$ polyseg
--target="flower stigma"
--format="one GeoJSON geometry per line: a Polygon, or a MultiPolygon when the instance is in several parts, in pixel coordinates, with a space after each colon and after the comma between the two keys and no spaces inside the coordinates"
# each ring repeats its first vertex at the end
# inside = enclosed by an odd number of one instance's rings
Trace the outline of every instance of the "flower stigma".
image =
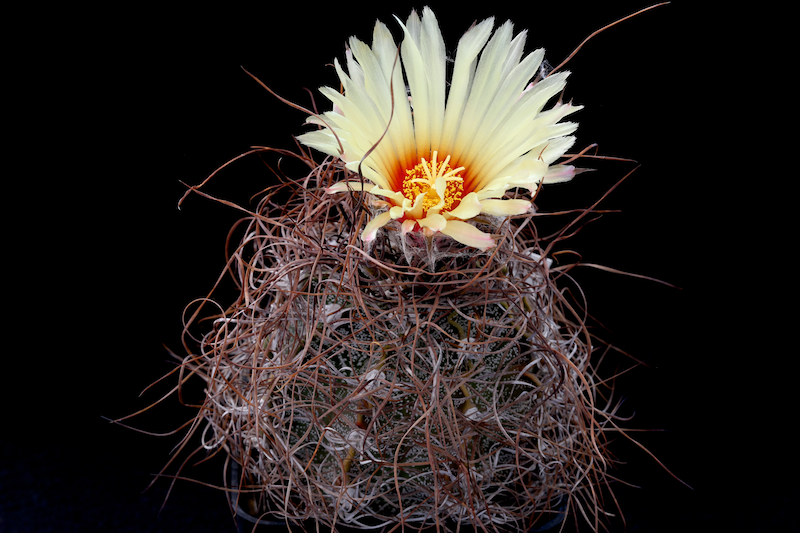
{"type": "Polygon", "coordinates": [[[450,156],[447,156],[443,162],[437,162],[438,152],[433,150],[431,162],[421,157],[421,162],[407,171],[402,183],[402,193],[404,197],[414,202],[420,194],[425,196],[422,202],[423,213],[427,214],[428,209],[436,208],[442,211],[448,211],[457,207],[463,196],[463,179],[458,175],[465,167],[458,167],[454,169],[449,165],[450,156]],[[437,183],[440,192],[444,184],[443,199],[437,191],[437,183]]]}

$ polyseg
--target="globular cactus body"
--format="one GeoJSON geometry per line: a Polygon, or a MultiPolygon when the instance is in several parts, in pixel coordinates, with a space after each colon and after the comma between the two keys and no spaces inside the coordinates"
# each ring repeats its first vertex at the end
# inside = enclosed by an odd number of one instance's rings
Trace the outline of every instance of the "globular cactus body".
{"type": "Polygon", "coordinates": [[[324,176],[347,171],[329,161],[317,166],[308,160],[314,171],[278,213],[269,210],[274,191],[266,195],[233,255],[231,267],[241,287],[241,296],[203,339],[201,352],[189,364],[207,380],[206,400],[200,415],[208,422],[203,444],[208,448],[223,447],[238,465],[240,498],[249,498],[257,516],[364,527],[401,523],[413,527],[460,523],[524,530],[566,511],[596,512],[596,485],[605,481],[604,412],[595,403],[596,387],[589,361],[592,340],[555,283],[551,259],[544,258],[530,218],[501,222],[487,218],[475,221],[498,237],[498,246],[482,253],[444,238],[402,233],[391,225],[366,249],[351,228],[365,202],[357,195],[322,195],[324,176]]]}

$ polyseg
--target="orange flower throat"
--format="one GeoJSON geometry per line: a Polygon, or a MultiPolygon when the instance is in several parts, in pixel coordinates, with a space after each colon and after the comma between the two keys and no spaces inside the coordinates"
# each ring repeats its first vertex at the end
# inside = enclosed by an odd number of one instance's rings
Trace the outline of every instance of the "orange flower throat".
{"type": "MultiPolygon", "coordinates": [[[[465,167],[452,168],[449,164],[450,155],[442,162],[437,162],[437,154],[435,150],[432,155],[432,161],[428,162],[422,157],[420,163],[411,169],[407,170],[401,186],[404,197],[414,202],[419,195],[425,195],[422,201],[423,217],[427,216],[428,209],[437,207],[439,211],[448,211],[457,207],[463,196],[463,179],[458,175],[465,167]],[[443,200],[436,188],[436,182],[443,178],[445,185],[443,195],[443,200]]],[[[440,191],[442,182],[440,180],[440,191]]]]}

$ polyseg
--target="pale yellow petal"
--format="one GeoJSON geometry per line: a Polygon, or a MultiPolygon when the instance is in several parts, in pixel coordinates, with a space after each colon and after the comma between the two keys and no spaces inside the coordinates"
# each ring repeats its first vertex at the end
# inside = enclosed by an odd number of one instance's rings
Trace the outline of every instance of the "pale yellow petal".
{"type": "Polygon", "coordinates": [[[495,199],[502,198],[508,190],[513,187],[507,186],[507,182],[496,182],[492,185],[498,188],[487,189],[483,189],[480,191],[476,192],[478,199],[482,202],[487,199],[495,199]]]}
{"type": "Polygon", "coordinates": [[[441,130],[444,113],[445,84],[445,65],[446,57],[443,40],[435,17],[430,9],[425,8],[422,22],[414,11],[405,25],[398,20],[406,33],[401,48],[403,64],[408,81],[414,120],[414,129],[417,157],[429,157],[434,134],[438,137],[441,130]]]}
{"type": "Polygon", "coordinates": [[[523,30],[514,37],[508,50],[507,53],[501,74],[501,78],[504,79],[517,67],[524,52],[525,45],[527,34],[527,30],[523,30]]]}
{"type": "Polygon", "coordinates": [[[438,203],[429,208],[437,211],[437,212],[443,208],[445,204],[444,200],[445,196],[445,192],[447,185],[446,179],[444,177],[440,177],[435,180],[433,188],[440,199],[438,203]]]}
{"type": "Polygon", "coordinates": [[[449,236],[455,240],[463,244],[484,250],[495,246],[494,240],[490,234],[485,233],[468,223],[458,220],[450,220],[445,227],[438,231],[449,236]]]}
{"type": "MultiPolygon", "coordinates": [[[[342,117],[338,119],[341,130],[352,136],[353,151],[361,156],[371,150],[369,160],[374,161],[373,165],[387,180],[398,163],[398,149],[405,154],[406,148],[401,147],[397,149],[391,140],[386,142],[385,136],[378,144],[386,129],[387,123],[378,106],[372,99],[368,93],[365,85],[356,82],[345,74],[338,62],[334,59],[334,65],[342,83],[345,89],[345,95],[326,87],[320,89],[323,94],[342,110],[342,117]]],[[[390,112],[387,108],[386,117],[390,112]]],[[[361,68],[357,67],[360,73],[361,68]]]]}
{"type": "Polygon", "coordinates": [[[347,169],[355,173],[361,172],[362,175],[368,180],[384,190],[392,190],[389,182],[382,173],[376,170],[371,166],[375,163],[372,161],[363,162],[357,160],[347,163],[345,166],[347,169]]]}
{"type": "Polygon", "coordinates": [[[423,206],[425,195],[420,193],[415,199],[411,208],[407,210],[408,216],[415,219],[420,219],[423,215],[423,206]]]}
{"type": "Polygon", "coordinates": [[[515,67],[503,78],[503,82],[494,96],[482,120],[471,137],[467,136],[460,138],[458,151],[460,155],[459,164],[469,167],[479,164],[481,156],[484,152],[484,147],[495,134],[497,129],[506,121],[512,118],[511,113],[512,108],[519,98],[525,86],[537,71],[544,57],[544,49],[539,49],[526,56],[520,64],[513,63],[515,67]]]}
{"type": "MultiPolygon", "coordinates": [[[[321,87],[320,92],[328,98],[333,104],[341,109],[343,114],[337,114],[325,115],[326,120],[333,127],[340,140],[349,146],[359,159],[374,145],[375,141],[380,135],[379,130],[373,130],[373,126],[379,119],[373,115],[366,118],[360,110],[358,104],[354,103],[351,99],[329,87],[321,87]]],[[[382,154],[373,152],[370,156],[377,162],[387,167],[388,163],[380,161],[382,154]]]]}
{"type": "Polygon", "coordinates": [[[432,10],[428,7],[424,7],[421,22],[421,29],[419,38],[420,48],[425,65],[429,91],[430,134],[432,146],[438,146],[441,136],[445,111],[446,93],[446,49],[438,22],[432,10]]]}
{"type": "Polygon", "coordinates": [[[374,195],[382,196],[390,199],[396,204],[401,204],[404,199],[403,194],[392,190],[374,186],[373,188],[367,191],[368,192],[374,195]]]}
{"type": "Polygon", "coordinates": [[[526,152],[539,143],[531,141],[533,136],[546,130],[546,126],[555,123],[560,118],[548,112],[541,114],[541,110],[548,101],[562,90],[566,83],[567,73],[558,73],[539,82],[530,90],[524,93],[512,106],[502,122],[478,151],[474,144],[471,153],[465,160],[470,161],[470,171],[474,174],[479,174],[478,181],[486,180],[513,160],[526,152]]]}
{"type": "Polygon", "coordinates": [[[463,220],[472,218],[480,213],[482,209],[481,201],[479,201],[478,196],[475,192],[472,192],[463,197],[461,201],[457,207],[447,212],[449,216],[463,220]]]}
{"type": "Polygon", "coordinates": [[[497,173],[495,178],[487,182],[486,187],[490,189],[498,188],[494,184],[495,180],[501,179],[507,189],[514,187],[524,187],[530,190],[535,189],[547,171],[547,164],[538,158],[538,153],[532,152],[516,159],[509,165],[497,173]]]}
{"type": "Polygon", "coordinates": [[[380,187],[371,183],[355,181],[344,181],[342,182],[338,182],[327,188],[325,190],[328,194],[339,193],[349,191],[364,191],[377,196],[382,196],[391,199],[397,204],[401,203],[404,198],[401,193],[386,189],[380,187]]]}
{"type": "Polygon", "coordinates": [[[378,215],[367,223],[361,235],[362,240],[366,241],[370,241],[374,239],[377,233],[377,230],[386,225],[391,219],[390,213],[387,211],[378,215]]]}
{"type": "Polygon", "coordinates": [[[365,89],[344,72],[338,60],[334,58],[334,67],[344,88],[344,95],[330,88],[325,88],[324,94],[342,110],[342,114],[360,127],[361,132],[367,136],[376,138],[385,128],[385,121],[382,120],[378,111],[374,104],[368,96],[365,89]]]}
{"type": "Polygon", "coordinates": [[[486,186],[486,181],[495,176],[505,167],[521,156],[538,158],[540,154],[532,150],[535,148],[544,145],[549,141],[568,135],[576,130],[577,124],[570,122],[558,122],[562,117],[579,109],[581,107],[564,104],[541,114],[529,124],[515,131],[513,136],[505,137],[505,144],[497,148],[490,158],[485,158],[485,165],[479,169],[473,169],[480,175],[472,185],[473,190],[486,186]]]}
{"type": "Polygon", "coordinates": [[[460,122],[467,99],[475,68],[475,61],[480,51],[486,43],[491,34],[494,18],[489,18],[474,26],[463,35],[459,41],[446,106],[444,121],[439,148],[443,152],[449,153],[453,152],[453,148],[460,122]]]}
{"type": "Polygon", "coordinates": [[[403,66],[407,77],[414,118],[414,126],[415,144],[417,151],[417,155],[426,155],[430,149],[430,121],[429,88],[423,59],[417,43],[411,33],[412,28],[418,34],[418,28],[419,22],[416,13],[412,11],[412,15],[406,25],[401,24],[405,33],[405,37],[401,45],[401,51],[403,66]]]}
{"type": "Polygon", "coordinates": [[[416,221],[420,226],[424,228],[428,228],[434,231],[441,231],[448,223],[444,216],[440,214],[431,214],[429,213],[426,217],[416,221]]]}
{"type": "MultiPolygon", "coordinates": [[[[408,100],[393,87],[390,90],[390,72],[384,72],[380,62],[371,48],[364,43],[356,39],[351,39],[351,47],[353,56],[357,59],[359,67],[363,70],[364,80],[363,90],[374,105],[377,113],[381,118],[380,124],[386,130],[379,132],[383,137],[378,148],[382,151],[385,158],[406,166],[412,162],[407,159],[407,153],[413,150],[413,138],[408,130],[403,127],[404,117],[410,114],[408,107],[408,100]]],[[[374,143],[381,137],[374,138],[374,143]]],[[[402,85],[399,89],[405,92],[402,85]]],[[[401,70],[399,65],[395,68],[401,70]]]]}
{"type": "Polygon", "coordinates": [[[305,145],[316,149],[328,155],[336,157],[340,156],[340,147],[334,136],[325,130],[316,130],[297,136],[298,140],[305,145]]]}
{"type": "Polygon", "coordinates": [[[398,147],[398,154],[401,158],[401,165],[406,168],[416,164],[417,158],[411,110],[409,105],[408,96],[404,79],[402,61],[397,52],[397,47],[387,26],[377,21],[373,33],[373,51],[387,80],[391,80],[392,91],[394,100],[394,112],[391,125],[392,133],[396,140],[398,146],[402,145],[405,149],[402,154],[398,147]]]}
{"type": "Polygon", "coordinates": [[[547,173],[544,177],[544,184],[561,183],[569,181],[575,176],[575,167],[571,165],[554,165],[549,168],[547,173]]]}
{"type": "Polygon", "coordinates": [[[494,199],[488,199],[481,202],[482,212],[490,215],[503,217],[504,216],[518,215],[526,213],[532,205],[530,201],[519,199],[508,199],[504,200],[494,199]]]}
{"type": "Polygon", "coordinates": [[[326,193],[338,193],[348,191],[361,191],[365,187],[371,189],[375,185],[366,183],[362,184],[361,182],[353,182],[341,181],[343,182],[338,182],[327,188],[326,189],[326,193]]]}
{"type": "Polygon", "coordinates": [[[480,55],[474,78],[470,87],[468,96],[453,147],[454,153],[464,154],[464,146],[470,144],[475,134],[479,131],[480,125],[493,101],[499,86],[503,80],[501,75],[511,44],[513,29],[511,22],[507,21],[497,29],[480,55]]]}
{"type": "Polygon", "coordinates": [[[548,140],[542,145],[535,147],[532,151],[540,154],[540,158],[547,164],[550,165],[563,156],[574,144],[577,139],[573,136],[564,136],[548,140]]]}

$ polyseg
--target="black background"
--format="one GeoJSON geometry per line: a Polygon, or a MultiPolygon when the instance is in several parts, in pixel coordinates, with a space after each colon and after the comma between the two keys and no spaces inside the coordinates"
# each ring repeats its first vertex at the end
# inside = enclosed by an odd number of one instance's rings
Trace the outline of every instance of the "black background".
{"type": "MultiPolygon", "coordinates": [[[[170,389],[173,378],[138,397],[144,388],[174,367],[166,348],[180,353],[181,309],[210,290],[225,264],[225,237],[240,213],[195,195],[176,209],[186,183],[196,184],[228,160],[254,145],[291,148],[306,115],[281,104],[244,73],[243,66],[284,97],[306,105],[318,86],[338,83],[330,64],[351,34],[369,42],[375,18],[385,21],[400,36],[392,15],[405,19],[413,4],[251,5],[148,9],[139,5],[107,11],[48,13],[48,28],[56,28],[46,52],[33,52],[16,78],[26,119],[16,138],[30,153],[22,174],[35,189],[8,198],[27,212],[10,227],[9,256],[20,275],[7,279],[14,296],[6,306],[19,320],[8,324],[4,402],[7,415],[0,439],[0,531],[153,531],[232,532],[236,530],[223,494],[199,483],[178,482],[164,504],[169,482],[163,479],[143,491],[168,459],[181,434],[155,438],[106,422],[146,407],[170,389]]],[[[591,224],[567,244],[587,261],[663,280],[680,288],[584,268],[574,272],[589,299],[589,311],[609,329],[603,337],[648,364],[620,378],[618,387],[633,428],[659,430],[632,433],[688,488],[637,447],[619,442],[620,477],[640,488],[617,487],[617,498],[628,520],[610,519],[611,531],[796,531],[796,463],[789,454],[797,403],[790,393],[797,348],[790,335],[791,298],[784,222],[764,215],[783,215],[764,194],[758,126],[763,104],[752,100],[753,60],[730,20],[677,1],[618,25],[593,39],[571,61],[566,97],[587,107],[578,114],[578,148],[597,142],[601,154],[634,159],[642,165],[599,206],[616,211],[591,224]]],[[[549,62],[558,64],[591,32],[645,5],[641,3],[524,3],[498,1],[467,7],[432,1],[450,50],[470,23],[492,15],[529,31],[527,50],[545,46],[549,62]]],[[[542,211],[588,207],[636,165],[622,161],[592,161],[595,172],[583,174],[569,184],[546,188],[536,202],[542,211]]],[[[207,191],[244,205],[273,179],[259,157],[250,157],[221,172],[207,191]]],[[[128,423],[150,432],[169,432],[190,418],[191,411],[172,399],[128,423]]],[[[186,468],[186,475],[212,485],[221,483],[221,461],[186,468]]],[[[229,284],[217,294],[223,304],[234,298],[229,284]]]]}

